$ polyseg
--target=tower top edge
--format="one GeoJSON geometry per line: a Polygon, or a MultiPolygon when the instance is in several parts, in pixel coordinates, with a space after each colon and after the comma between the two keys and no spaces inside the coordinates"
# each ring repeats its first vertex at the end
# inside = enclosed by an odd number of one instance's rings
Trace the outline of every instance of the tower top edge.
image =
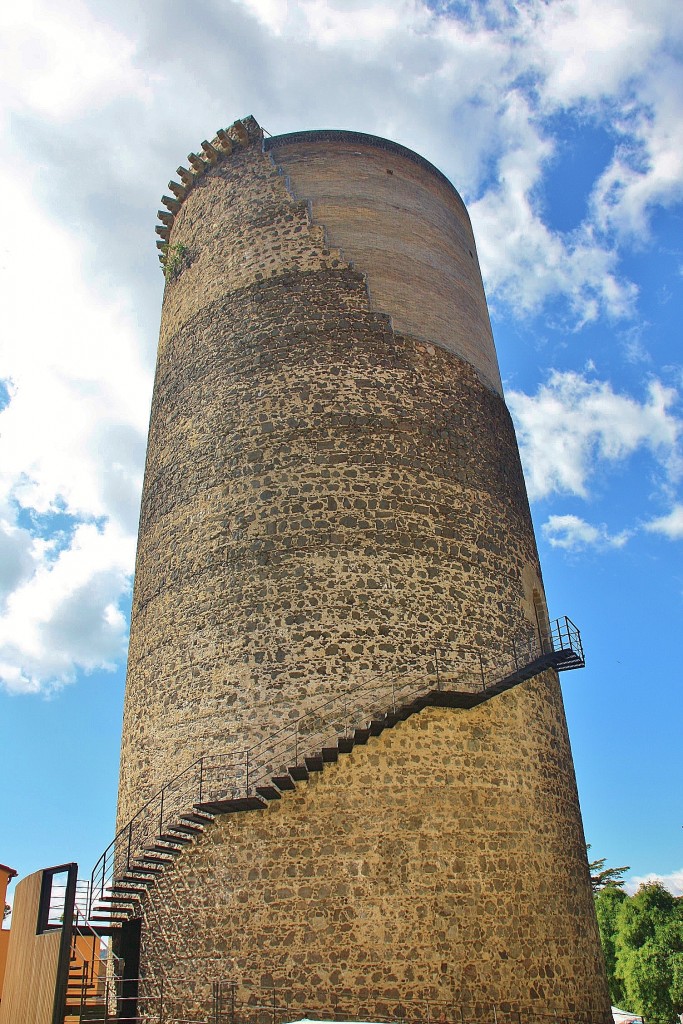
{"type": "Polygon", "coordinates": [[[401,144],[379,136],[355,131],[338,129],[320,129],[294,132],[264,138],[264,147],[265,151],[288,145],[325,142],[341,142],[369,146],[407,159],[436,177],[453,193],[466,212],[466,206],[458,191],[448,177],[432,163],[418,153],[401,144]]]}
{"type": "Polygon", "coordinates": [[[469,220],[469,216],[465,203],[450,179],[432,163],[416,152],[401,144],[376,135],[341,129],[315,129],[267,136],[252,114],[236,121],[228,129],[219,129],[211,141],[204,140],[199,151],[188,155],[189,168],[181,166],[176,169],[181,181],[169,181],[168,188],[174,194],[162,196],[161,204],[167,208],[158,212],[160,223],[156,228],[159,258],[163,271],[167,268],[170,233],[175,217],[188,193],[198,179],[215,165],[237,150],[260,144],[265,152],[276,151],[281,147],[332,142],[369,147],[400,157],[411,162],[441,182],[455,199],[469,220]]]}

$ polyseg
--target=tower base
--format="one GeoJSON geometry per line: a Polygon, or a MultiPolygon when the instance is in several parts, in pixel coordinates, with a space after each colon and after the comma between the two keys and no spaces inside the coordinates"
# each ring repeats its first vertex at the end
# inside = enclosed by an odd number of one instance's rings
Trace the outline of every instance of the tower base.
{"type": "Polygon", "coordinates": [[[561,696],[555,673],[550,671],[473,710],[428,708],[331,763],[263,810],[220,816],[199,842],[179,856],[145,900],[141,956],[141,1006],[156,999],[162,986],[166,1011],[259,1021],[259,1007],[273,1009],[268,1021],[300,1017],[350,1019],[530,1020],[554,1017],[605,1023],[611,1019],[561,696]]]}

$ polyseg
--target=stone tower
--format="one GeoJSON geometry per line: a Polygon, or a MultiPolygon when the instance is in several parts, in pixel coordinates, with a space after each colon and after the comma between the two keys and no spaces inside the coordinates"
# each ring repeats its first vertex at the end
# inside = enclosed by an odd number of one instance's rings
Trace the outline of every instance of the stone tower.
{"type": "Polygon", "coordinates": [[[342,131],[314,131],[267,138],[249,117],[204,143],[164,202],[159,231],[166,282],[139,535],[122,746],[119,823],[142,822],[163,785],[162,842],[174,855],[141,901],[143,998],[162,977],[167,992],[201,1010],[215,981],[270,987],[297,1005],[329,1013],[330,999],[347,999],[346,1014],[397,1014],[397,1004],[456,1008],[466,1019],[509,1010],[606,1020],[609,1006],[593,909],[572,761],[557,675],[551,667],[482,703],[442,699],[401,712],[418,692],[477,693],[518,664],[549,648],[549,628],[534,538],[513,428],[504,400],[472,230],[462,199],[444,176],[416,153],[380,138],[342,131]],[[168,824],[182,806],[195,808],[182,834],[168,824]],[[392,729],[376,727],[380,712],[393,712],[392,729]]]}

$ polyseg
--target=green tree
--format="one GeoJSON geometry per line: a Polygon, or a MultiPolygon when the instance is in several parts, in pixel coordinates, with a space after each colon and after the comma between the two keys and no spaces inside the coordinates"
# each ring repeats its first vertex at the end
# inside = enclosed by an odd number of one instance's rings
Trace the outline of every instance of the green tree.
{"type": "Polygon", "coordinates": [[[626,1005],[644,1016],[673,1022],[683,1010],[683,901],[675,897],[659,883],[654,882],[642,886],[635,895],[622,901],[616,917],[616,931],[614,936],[615,976],[620,980],[626,1005]]]}
{"type": "MultiPolygon", "coordinates": [[[[589,867],[593,892],[594,896],[607,886],[623,887],[624,882],[622,877],[631,867],[625,866],[610,868],[605,868],[606,858],[589,861],[589,867]]],[[[591,848],[590,844],[586,844],[586,849],[588,852],[591,848]]]]}
{"type": "Polygon", "coordinates": [[[611,1001],[613,1005],[620,1006],[627,1003],[622,980],[617,974],[617,955],[615,947],[616,936],[618,929],[617,922],[623,903],[629,899],[624,890],[617,884],[606,885],[595,897],[595,906],[600,935],[601,943],[604,955],[611,1001]]]}

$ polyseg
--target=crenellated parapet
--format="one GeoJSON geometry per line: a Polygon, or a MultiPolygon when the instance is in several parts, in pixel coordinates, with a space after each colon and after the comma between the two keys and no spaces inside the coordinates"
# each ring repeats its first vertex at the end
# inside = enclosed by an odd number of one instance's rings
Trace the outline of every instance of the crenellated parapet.
{"type": "Polygon", "coordinates": [[[167,209],[158,211],[158,218],[160,222],[156,227],[156,234],[160,236],[156,243],[159,250],[159,258],[163,271],[166,267],[171,233],[176,217],[184,201],[198,180],[221,161],[231,156],[235,150],[244,149],[261,142],[263,138],[263,131],[252,115],[236,121],[226,129],[219,128],[211,142],[207,140],[202,141],[200,153],[190,153],[187,158],[189,167],[179,166],[176,172],[181,181],[170,180],[167,187],[172,194],[162,196],[161,203],[167,209]]]}

